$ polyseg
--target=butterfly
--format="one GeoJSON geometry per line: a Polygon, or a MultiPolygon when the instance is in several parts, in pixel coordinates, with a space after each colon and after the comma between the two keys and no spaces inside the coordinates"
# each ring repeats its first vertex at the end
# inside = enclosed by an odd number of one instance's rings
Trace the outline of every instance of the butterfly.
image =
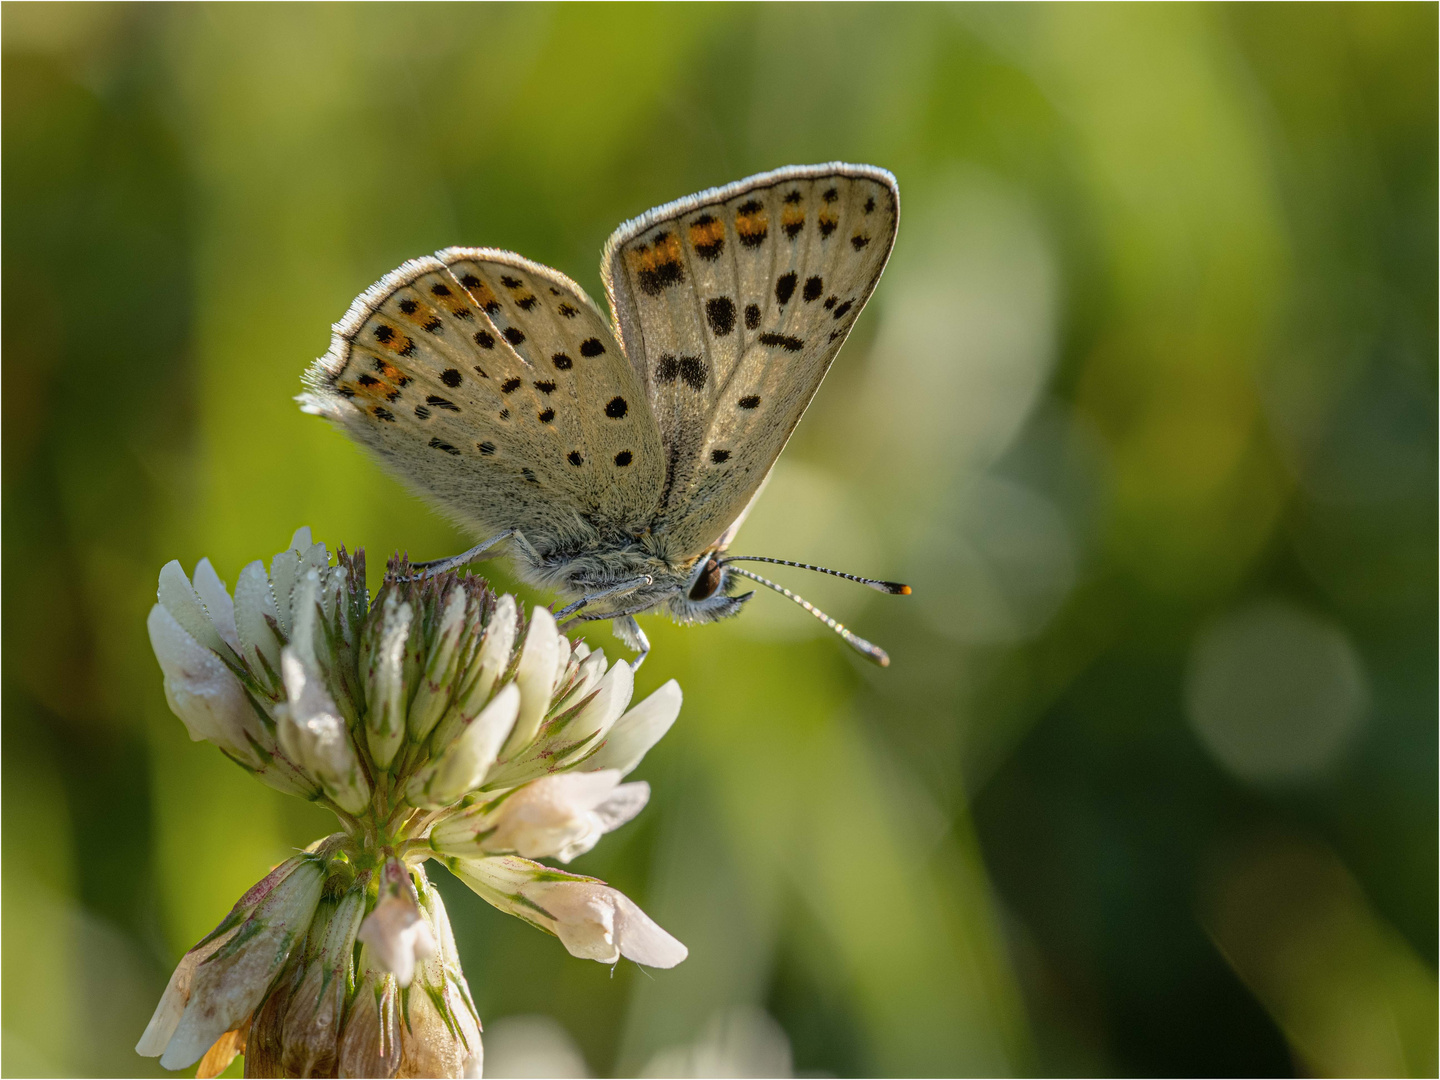
{"type": "Polygon", "coordinates": [[[885,269],[898,227],[898,188],[892,173],[873,166],[833,163],[781,168],[663,205],[620,226],[605,245],[601,270],[614,322],[568,276],[504,250],[457,247],[405,263],[362,294],[334,329],[330,349],[306,371],[302,408],[332,421],[457,523],[486,539],[458,557],[413,565],[433,573],[507,550],[523,578],[573,599],[556,617],[611,620],[618,637],[644,657],[649,645],[634,615],[661,608],[682,624],[735,616],[753,593],[732,594],[738,577],[757,581],[799,603],[871,660],[888,665],[887,654],[771,580],[732,564],[742,561],[770,562],[833,574],[895,595],[909,587],[786,560],[727,554],[734,535],[885,269]]]}

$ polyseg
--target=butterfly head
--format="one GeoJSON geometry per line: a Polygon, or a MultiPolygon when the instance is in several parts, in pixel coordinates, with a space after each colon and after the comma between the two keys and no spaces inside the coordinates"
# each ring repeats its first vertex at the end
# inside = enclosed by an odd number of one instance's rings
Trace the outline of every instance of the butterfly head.
{"type": "Polygon", "coordinates": [[[727,589],[733,578],[724,565],[721,551],[713,551],[697,560],[688,577],[671,597],[669,603],[671,613],[678,623],[698,623],[714,621],[738,614],[742,606],[754,593],[750,591],[737,596],[728,595],[727,589]]]}

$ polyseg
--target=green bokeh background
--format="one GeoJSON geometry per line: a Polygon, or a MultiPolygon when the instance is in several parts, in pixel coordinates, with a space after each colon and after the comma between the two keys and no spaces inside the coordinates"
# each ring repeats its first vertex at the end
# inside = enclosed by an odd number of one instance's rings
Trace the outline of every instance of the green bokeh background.
{"type": "Polygon", "coordinates": [[[625,890],[691,949],[671,973],[590,964],[444,881],[481,1017],[544,1013],[563,1024],[598,1075],[631,1073],[738,1004],[762,1007],[788,1032],[797,1070],[838,1074],[1434,1075],[1436,1067],[1436,452],[1436,5],[1340,6],[119,6],[6,4],[3,20],[4,606],[3,791],[3,1070],[10,1075],[149,1075],[159,1068],[131,1050],[176,958],[287,850],[330,830],[321,812],[254,783],[169,715],[143,627],[161,563],[210,556],[226,581],[308,523],[321,540],[435,558],[468,542],[290,398],[352,296],[404,259],[456,243],[507,247],[566,271],[599,297],[598,250],[615,224],[661,202],[785,163],[862,160],[896,172],[905,209],[891,265],[737,546],[912,582],[903,601],[790,570],[778,576],[891,650],[893,667],[871,670],[799,610],[765,594],[732,624],[683,631],[653,617],[641,693],[675,676],[687,694],[680,722],[640,770],[656,792],[646,813],[574,865],[625,890]]]}

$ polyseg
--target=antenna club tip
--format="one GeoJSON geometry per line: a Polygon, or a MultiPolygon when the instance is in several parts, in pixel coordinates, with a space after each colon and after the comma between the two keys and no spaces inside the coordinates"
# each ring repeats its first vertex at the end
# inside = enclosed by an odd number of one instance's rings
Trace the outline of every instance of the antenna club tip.
{"type": "Polygon", "coordinates": [[[878,591],[893,595],[910,595],[912,591],[910,586],[901,583],[884,581],[871,581],[866,583],[878,591]]]}
{"type": "Polygon", "coordinates": [[[886,668],[890,666],[890,659],[887,653],[882,650],[877,649],[872,658],[881,668],[886,668]]]}

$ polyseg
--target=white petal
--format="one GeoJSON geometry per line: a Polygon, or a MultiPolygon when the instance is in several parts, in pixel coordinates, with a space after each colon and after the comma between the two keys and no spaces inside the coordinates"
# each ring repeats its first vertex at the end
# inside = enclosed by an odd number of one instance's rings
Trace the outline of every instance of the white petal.
{"type": "Polygon", "coordinates": [[[571,657],[572,647],[568,637],[558,633],[557,626],[557,648],[555,673],[552,682],[551,695],[552,699],[564,681],[571,657]]]}
{"type": "MultiPolygon", "coordinates": [[[[594,690],[606,673],[606,660],[603,648],[592,652],[586,651],[586,655],[582,657],[575,684],[562,702],[554,706],[557,712],[566,711],[587,696],[594,690]]],[[[580,652],[577,647],[575,655],[580,657],[580,652]]]]}
{"type": "Polygon", "coordinates": [[[299,575],[301,560],[300,553],[288,548],[271,559],[270,580],[279,616],[280,628],[287,638],[291,635],[292,592],[299,575]]]}
{"type": "Polygon", "coordinates": [[[557,883],[542,891],[537,890],[536,901],[554,916],[553,931],[571,955],[612,965],[620,958],[621,950],[616,940],[615,926],[616,906],[606,887],[566,883],[557,883]]]}
{"type": "Polygon", "coordinates": [[[416,774],[406,789],[407,796],[413,804],[436,808],[448,805],[481,786],[501,747],[514,727],[522,702],[521,694],[515,683],[509,683],[496,696],[436,760],[416,774]]]}
{"type": "Polygon", "coordinates": [[[210,615],[177,560],[172,560],[163,567],[159,576],[157,599],[183,628],[199,643],[219,654],[226,654],[228,648],[210,615]]]}
{"type": "Polygon", "coordinates": [[[294,648],[287,646],[282,654],[282,670],[288,698],[287,707],[279,712],[277,727],[278,739],[287,756],[311,774],[338,805],[352,814],[362,813],[368,805],[371,793],[347,727],[321,679],[302,662],[294,648]]]}
{"type": "Polygon", "coordinates": [[[234,610],[237,634],[242,648],[241,655],[249,670],[273,690],[278,689],[281,643],[276,633],[279,623],[279,615],[271,585],[263,564],[257,559],[242,570],[237,581],[234,610]]]}
{"type": "Polygon", "coordinates": [[[612,831],[631,820],[647,805],[651,793],[649,783],[637,782],[618,786],[612,795],[592,811],[597,817],[603,832],[612,831]]]}
{"type": "Polygon", "coordinates": [[[309,526],[302,526],[295,531],[287,549],[300,553],[307,551],[313,545],[312,534],[309,526]]]}
{"type": "Polygon", "coordinates": [[[433,934],[418,906],[407,898],[392,895],[384,897],[362,923],[357,939],[370,947],[376,960],[387,970],[394,972],[398,987],[407,988],[413,980],[417,960],[434,955],[437,947],[433,934]]]}
{"type": "Polygon", "coordinates": [[[466,590],[457,587],[452,589],[446,601],[420,683],[409,707],[407,726],[413,738],[418,742],[428,736],[445,711],[451,700],[454,678],[452,663],[465,622],[468,600],[466,590]]]}
{"type": "Polygon", "coordinates": [[[559,636],[553,617],[547,609],[537,606],[532,613],[515,679],[521,694],[521,708],[514,730],[502,756],[509,758],[533,740],[543,718],[549,709],[553,683],[559,636]]]}
{"type": "Polygon", "coordinates": [[[633,694],[634,673],[630,663],[617,660],[601,680],[595,695],[568,726],[565,733],[567,741],[584,739],[597,734],[603,737],[611,728],[627,707],[633,694]]]}
{"type": "Polygon", "coordinates": [[[657,968],[672,968],[687,958],[689,949],[657,924],[627,897],[615,890],[616,905],[616,930],[622,954],[639,964],[657,968]]]}
{"type": "Polygon", "coordinates": [[[617,769],[623,776],[634,770],[652,746],[662,738],[674,723],[683,701],[679,684],[671,679],[617,720],[608,733],[600,749],[579,767],[584,770],[617,769]]]}
{"type": "Polygon", "coordinates": [[[509,665],[515,641],[518,612],[514,598],[509,594],[504,594],[498,600],[491,618],[487,625],[476,662],[481,670],[475,687],[470,694],[471,700],[478,702],[488,699],[496,681],[509,665]]]}
{"type": "Polygon", "coordinates": [[[153,650],[164,674],[166,696],[172,710],[183,721],[193,741],[210,740],[253,766],[263,762],[246,737],[246,732],[259,727],[258,715],[238,679],[214,653],[200,645],[173,616],[167,608],[157,603],[151,610],[147,623],[153,650]]]}
{"type": "Polygon", "coordinates": [[[224,641],[240,656],[240,646],[236,628],[233,602],[224,584],[219,578],[208,558],[202,558],[196,567],[193,577],[194,590],[200,597],[216,629],[224,641]]]}
{"type": "Polygon", "coordinates": [[[616,771],[592,773],[565,773],[543,777],[515,791],[484,823],[492,832],[482,841],[485,851],[514,851],[527,858],[557,857],[566,862],[592,848],[606,830],[591,809],[605,801],[613,794],[620,777],[616,771]]]}
{"type": "Polygon", "coordinates": [[[404,679],[404,659],[414,610],[391,593],[386,596],[382,612],[382,635],[366,672],[368,711],[366,723],[368,744],[375,762],[382,768],[388,768],[404,738],[405,728],[406,701],[404,679]]]}

